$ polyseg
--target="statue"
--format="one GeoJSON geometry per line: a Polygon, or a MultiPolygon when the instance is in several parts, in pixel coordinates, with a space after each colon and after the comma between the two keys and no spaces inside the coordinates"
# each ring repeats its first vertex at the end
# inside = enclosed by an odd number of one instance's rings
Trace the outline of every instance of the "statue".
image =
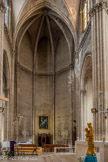
{"type": "Polygon", "coordinates": [[[94,138],[92,124],[90,123],[88,123],[88,128],[85,128],[86,136],[88,144],[87,156],[88,155],[96,155],[94,144],[94,138]]]}

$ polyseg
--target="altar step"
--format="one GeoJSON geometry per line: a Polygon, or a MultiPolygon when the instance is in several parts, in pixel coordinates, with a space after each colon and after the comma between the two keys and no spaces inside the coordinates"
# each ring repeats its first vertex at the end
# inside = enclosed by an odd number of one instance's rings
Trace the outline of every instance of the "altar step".
{"type": "Polygon", "coordinates": [[[55,155],[46,156],[45,158],[45,162],[78,162],[78,160],[75,156],[75,155],[70,154],[72,155],[59,155],[55,154],[55,155]]]}
{"type": "MultiPolygon", "coordinates": [[[[19,156],[15,158],[15,161],[17,162],[21,161],[20,162],[28,161],[29,162],[37,161],[35,162],[78,162],[79,161],[78,158],[76,158],[74,154],[67,155],[65,154],[58,154],[60,155],[56,154],[52,154],[48,155],[36,156],[32,157],[34,156],[20,156],[22,157],[19,156]],[[31,161],[31,158],[34,158],[35,160],[32,159],[31,161]]],[[[4,160],[2,160],[2,155],[0,158],[1,158],[0,162],[4,162],[4,160]]],[[[12,161],[8,159],[6,160],[5,161],[5,162],[12,161]]]]}

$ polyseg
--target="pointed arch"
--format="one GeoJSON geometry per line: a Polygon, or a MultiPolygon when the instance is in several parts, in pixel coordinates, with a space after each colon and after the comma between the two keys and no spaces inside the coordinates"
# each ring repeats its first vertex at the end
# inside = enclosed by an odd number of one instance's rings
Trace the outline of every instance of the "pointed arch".
{"type": "Polygon", "coordinates": [[[46,2],[45,0],[37,1],[37,3],[33,3],[35,4],[30,8],[29,8],[27,12],[26,8],[27,9],[26,7],[28,2],[30,1],[28,0],[29,1],[25,2],[20,13],[19,17],[14,30],[14,50],[15,48],[15,47],[17,39],[18,34],[21,28],[26,21],[34,16],[40,14],[36,11],[40,11],[38,10],[44,7],[46,7],[50,9],[57,14],[68,27],[73,36],[75,44],[75,50],[77,46],[77,38],[76,31],[74,27],[73,22],[69,20],[67,16],[61,12],[58,8],[50,3],[46,2]],[[26,10],[26,14],[24,11],[24,10],[26,10]]]}
{"type": "Polygon", "coordinates": [[[86,123],[90,123],[89,122],[93,123],[93,116],[91,112],[91,109],[93,105],[93,93],[92,86],[93,88],[92,83],[93,85],[92,80],[92,60],[91,53],[86,53],[84,58],[83,59],[81,70],[80,79],[80,93],[81,109],[81,121],[80,126],[81,139],[84,140],[84,130],[86,126],[86,123]]]}

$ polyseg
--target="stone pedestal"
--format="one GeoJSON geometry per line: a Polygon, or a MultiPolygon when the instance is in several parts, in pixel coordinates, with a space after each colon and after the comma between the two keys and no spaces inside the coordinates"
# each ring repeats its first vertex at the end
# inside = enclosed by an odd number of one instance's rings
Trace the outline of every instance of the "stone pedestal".
{"type": "Polygon", "coordinates": [[[76,153],[75,151],[76,155],[77,156],[79,157],[80,156],[85,156],[87,152],[87,147],[88,149],[87,144],[85,141],[76,141],[75,146],[76,153]]]}
{"type": "MultiPolygon", "coordinates": [[[[108,142],[98,141],[93,142],[95,143],[95,147],[97,156],[98,162],[108,162],[108,142]]],[[[75,145],[76,151],[76,156],[78,157],[83,156],[84,158],[87,152],[88,147],[86,141],[76,141],[76,147],[75,145]]]]}

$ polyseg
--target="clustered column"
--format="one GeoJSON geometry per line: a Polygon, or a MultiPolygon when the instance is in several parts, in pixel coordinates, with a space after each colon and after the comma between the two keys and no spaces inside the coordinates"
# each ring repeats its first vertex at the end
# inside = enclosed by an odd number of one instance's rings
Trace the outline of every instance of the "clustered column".
{"type": "MultiPolygon", "coordinates": [[[[0,0],[0,96],[2,96],[2,90],[3,84],[2,86],[3,82],[3,40],[4,26],[4,14],[5,8],[2,0],[0,0]]],[[[2,132],[1,134],[2,130],[2,114],[0,114],[0,144],[2,140],[2,132]]],[[[0,101],[0,106],[2,106],[2,101],[0,101]]]]}
{"type": "Polygon", "coordinates": [[[98,112],[94,114],[94,121],[95,139],[98,140],[102,140],[102,139],[105,134],[106,137],[107,133],[107,125],[108,119],[106,123],[106,120],[105,120],[103,111],[108,107],[108,73],[107,75],[108,69],[108,62],[107,64],[108,56],[108,33],[107,29],[108,23],[108,14],[107,10],[108,4],[107,2],[100,2],[93,6],[93,7],[90,12],[91,19],[92,43],[92,55],[93,69],[93,105],[98,111],[98,112]]]}
{"type": "Polygon", "coordinates": [[[80,136],[80,140],[84,140],[85,138],[85,134],[84,130],[85,124],[86,112],[85,108],[86,108],[85,102],[86,94],[86,90],[82,89],[80,92],[81,100],[81,116],[80,127],[81,131],[80,129],[81,133],[80,136]]]}
{"type": "Polygon", "coordinates": [[[2,95],[2,90],[3,76],[3,40],[4,26],[4,14],[5,8],[2,0],[0,0],[0,95],[2,95]]]}

